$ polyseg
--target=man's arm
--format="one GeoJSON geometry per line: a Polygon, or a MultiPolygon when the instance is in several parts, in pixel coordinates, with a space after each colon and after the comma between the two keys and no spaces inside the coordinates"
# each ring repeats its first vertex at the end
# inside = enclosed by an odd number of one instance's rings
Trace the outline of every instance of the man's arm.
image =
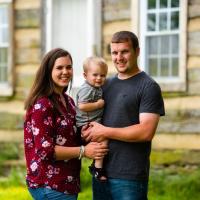
{"type": "Polygon", "coordinates": [[[105,139],[112,139],[127,142],[137,142],[150,141],[152,140],[156,130],[159,121],[159,117],[161,117],[157,114],[151,113],[141,113],[140,116],[140,120],[139,124],[137,124],[122,128],[114,128],[106,127],[100,124],[95,122],[91,122],[90,124],[90,128],[86,129],[88,130],[83,130],[82,134],[86,139],[87,140],[97,141],[101,141],[105,139]]]}
{"type": "Polygon", "coordinates": [[[78,107],[81,111],[88,112],[93,111],[98,109],[103,108],[104,104],[104,100],[102,99],[97,100],[99,101],[94,102],[90,102],[84,103],[86,102],[82,103],[78,103],[78,107]]]}

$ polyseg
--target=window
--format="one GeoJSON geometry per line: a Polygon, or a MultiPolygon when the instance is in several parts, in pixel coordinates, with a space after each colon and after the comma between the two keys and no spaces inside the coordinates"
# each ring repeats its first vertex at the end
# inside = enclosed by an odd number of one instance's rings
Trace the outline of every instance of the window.
{"type": "Polygon", "coordinates": [[[12,63],[11,42],[11,34],[12,36],[11,25],[11,1],[5,1],[0,0],[0,96],[5,96],[12,95],[12,88],[11,73],[12,63]]]}
{"type": "Polygon", "coordinates": [[[185,48],[186,44],[186,13],[187,1],[185,0],[182,1],[178,0],[140,0],[140,32],[141,50],[140,63],[144,70],[158,82],[161,84],[163,90],[168,91],[184,91],[185,89],[186,81],[185,77],[186,71],[185,66],[186,52],[185,48]]]}

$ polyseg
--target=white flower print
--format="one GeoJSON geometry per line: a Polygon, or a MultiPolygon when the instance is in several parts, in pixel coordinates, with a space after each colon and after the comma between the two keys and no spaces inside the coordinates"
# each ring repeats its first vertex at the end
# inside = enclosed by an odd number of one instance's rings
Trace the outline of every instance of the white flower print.
{"type": "Polygon", "coordinates": [[[43,141],[42,143],[42,147],[46,148],[46,147],[50,146],[50,143],[47,141],[43,141]]]}
{"type": "Polygon", "coordinates": [[[64,145],[67,140],[67,139],[63,137],[60,135],[58,135],[56,139],[56,143],[60,145],[64,145]]]}
{"type": "Polygon", "coordinates": [[[52,186],[53,189],[57,189],[58,187],[58,185],[54,184],[52,186]]]}
{"type": "Polygon", "coordinates": [[[41,104],[37,103],[39,104],[35,104],[34,106],[35,110],[40,109],[41,108],[41,104]]]}
{"type": "Polygon", "coordinates": [[[48,168],[49,169],[46,173],[48,178],[51,178],[53,175],[58,174],[59,174],[60,170],[59,168],[54,168],[53,166],[49,165],[48,168]]]}
{"type": "Polygon", "coordinates": [[[67,124],[68,123],[64,120],[62,120],[61,123],[61,125],[66,126],[67,124]]]}
{"type": "Polygon", "coordinates": [[[74,131],[76,134],[77,130],[77,127],[75,126],[73,126],[74,131]]]}
{"type": "Polygon", "coordinates": [[[31,122],[28,121],[26,127],[27,132],[30,133],[32,129],[32,125],[31,122]]]}
{"type": "Polygon", "coordinates": [[[43,161],[46,157],[47,160],[46,155],[48,154],[44,151],[42,152],[41,152],[40,156],[43,161]]]}
{"type": "Polygon", "coordinates": [[[38,135],[39,133],[39,129],[35,127],[32,126],[32,131],[34,136],[38,135]]]}
{"type": "Polygon", "coordinates": [[[25,140],[25,142],[28,146],[29,148],[33,147],[33,144],[32,139],[29,138],[25,140]]]}
{"type": "Polygon", "coordinates": [[[71,176],[67,176],[67,181],[68,183],[73,181],[73,177],[71,176]]]}
{"type": "Polygon", "coordinates": [[[60,123],[61,119],[62,118],[57,118],[56,122],[59,123],[60,123]]]}
{"type": "Polygon", "coordinates": [[[52,125],[52,119],[53,118],[49,117],[48,118],[44,120],[44,124],[49,125],[53,126],[52,125]]]}
{"type": "Polygon", "coordinates": [[[38,166],[37,162],[34,161],[30,166],[30,167],[33,173],[34,172],[37,170],[38,166]]]}

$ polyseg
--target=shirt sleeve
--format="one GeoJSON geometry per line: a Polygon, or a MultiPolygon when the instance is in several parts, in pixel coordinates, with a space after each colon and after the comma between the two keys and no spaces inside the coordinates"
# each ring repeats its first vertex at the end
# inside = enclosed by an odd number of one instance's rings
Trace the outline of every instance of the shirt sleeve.
{"type": "Polygon", "coordinates": [[[157,83],[150,83],[144,90],[142,94],[140,105],[140,113],[155,113],[160,115],[161,116],[165,115],[164,103],[163,100],[160,87],[159,86],[157,83]]]}
{"type": "Polygon", "coordinates": [[[84,87],[80,89],[77,95],[77,102],[80,103],[85,103],[92,102],[93,96],[93,89],[90,87],[84,87]]]}
{"type": "Polygon", "coordinates": [[[55,144],[53,136],[54,135],[53,122],[53,107],[51,106],[49,101],[45,100],[35,104],[33,110],[31,121],[35,147],[35,152],[41,159],[42,160],[54,159],[54,150],[55,144]]]}

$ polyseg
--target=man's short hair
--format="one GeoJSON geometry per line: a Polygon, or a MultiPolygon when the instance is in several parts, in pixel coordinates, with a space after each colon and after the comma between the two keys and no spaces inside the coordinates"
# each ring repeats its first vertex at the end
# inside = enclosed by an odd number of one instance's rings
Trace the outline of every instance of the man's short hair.
{"type": "Polygon", "coordinates": [[[111,43],[119,43],[128,42],[130,41],[134,50],[135,50],[139,47],[139,43],[138,38],[133,32],[127,31],[120,31],[115,33],[114,33],[113,37],[112,35],[111,43]]]}

